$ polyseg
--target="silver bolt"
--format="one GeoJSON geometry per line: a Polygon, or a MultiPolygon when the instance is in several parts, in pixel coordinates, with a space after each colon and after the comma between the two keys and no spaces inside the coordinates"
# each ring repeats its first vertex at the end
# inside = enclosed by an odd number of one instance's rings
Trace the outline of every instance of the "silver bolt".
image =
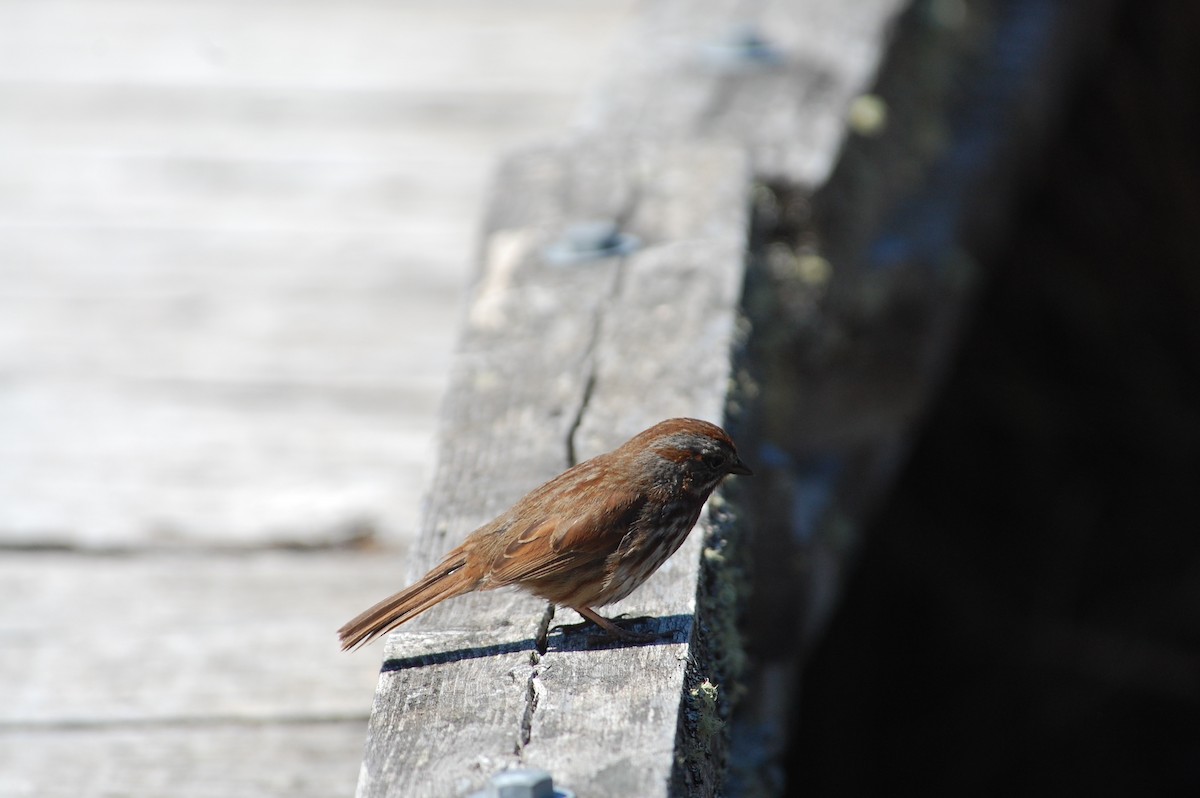
{"type": "Polygon", "coordinates": [[[574,798],[574,793],[568,790],[555,789],[551,775],[547,771],[536,769],[516,769],[497,773],[492,776],[486,790],[474,794],[471,798],[574,798]]]}
{"type": "Polygon", "coordinates": [[[758,68],[775,67],[783,63],[785,59],[783,53],[753,24],[747,23],[734,26],[722,39],[708,44],[704,49],[705,58],[714,68],[731,72],[758,68]]]}
{"type": "Polygon", "coordinates": [[[552,777],[548,772],[539,770],[515,770],[495,774],[491,780],[491,785],[497,798],[554,798],[554,794],[552,777]]]}
{"type": "Polygon", "coordinates": [[[570,225],[558,240],[546,247],[544,254],[549,261],[559,264],[567,264],[602,258],[627,254],[637,249],[639,242],[635,236],[621,232],[616,222],[601,220],[593,220],[570,225]]]}

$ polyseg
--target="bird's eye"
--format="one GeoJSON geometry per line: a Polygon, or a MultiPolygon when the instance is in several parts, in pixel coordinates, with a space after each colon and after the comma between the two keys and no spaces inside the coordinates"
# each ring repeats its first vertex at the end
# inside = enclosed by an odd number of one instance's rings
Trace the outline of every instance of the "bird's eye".
{"type": "Polygon", "coordinates": [[[724,466],[726,459],[722,454],[710,454],[702,456],[702,461],[706,467],[712,470],[716,470],[724,466]]]}

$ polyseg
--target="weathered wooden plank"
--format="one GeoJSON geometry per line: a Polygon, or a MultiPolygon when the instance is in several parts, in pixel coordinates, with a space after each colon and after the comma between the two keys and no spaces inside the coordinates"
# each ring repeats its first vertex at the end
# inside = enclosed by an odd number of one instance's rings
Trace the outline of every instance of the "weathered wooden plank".
{"type": "MultiPolygon", "coordinates": [[[[443,420],[438,470],[421,539],[419,567],[425,567],[470,530],[546,478],[671,414],[722,418],[740,287],[749,183],[742,152],[719,145],[683,147],[577,145],[514,156],[500,172],[484,250],[443,420]],[[620,219],[622,231],[638,237],[643,247],[629,256],[554,263],[544,255],[573,221],[620,219]]],[[[563,784],[587,795],[665,795],[671,773],[692,625],[700,535],[695,534],[668,565],[622,605],[627,611],[654,616],[675,635],[661,644],[583,653],[572,638],[546,633],[543,603],[514,593],[470,596],[437,608],[389,637],[358,795],[436,796],[460,794],[479,785],[492,771],[517,763],[549,768],[563,784]]]]}
{"type": "Polygon", "coordinates": [[[756,177],[811,188],[820,185],[830,172],[847,132],[845,120],[850,101],[868,88],[885,53],[889,24],[909,3],[905,0],[803,0],[799,2],[747,3],[736,0],[672,0],[643,4],[629,34],[621,39],[605,82],[584,107],[579,123],[591,136],[680,139],[717,138],[747,145],[756,177]]]}
{"type": "MultiPolygon", "coordinates": [[[[754,255],[761,270],[756,319],[771,333],[750,351],[768,382],[762,433],[777,446],[776,489],[757,495],[776,529],[801,528],[762,565],[788,589],[770,594],[757,618],[772,659],[765,667],[779,681],[792,679],[803,641],[828,614],[855,532],[887,480],[954,339],[976,278],[960,246],[980,239],[1012,185],[1007,159],[1025,131],[1005,124],[1028,110],[1045,119],[1045,95],[1032,89],[1033,63],[1062,75],[1050,53],[1072,50],[1063,11],[1033,14],[1036,27],[1011,26],[1023,57],[998,62],[1022,65],[1016,91],[992,94],[962,128],[949,75],[965,74],[995,38],[1003,43],[1007,6],[932,4],[907,17],[902,52],[887,49],[900,2],[846,4],[813,0],[788,6],[665,3],[649,6],[640,32],[621,55],[615,76],[593,105],[584,129],[617,150],[616,141],[676,142],[682,152],[698,139],[734,141],[748,148],[755,176],[780,189],[759,193],[763,239],[754,255]],[[765,48],[744,38],[740,57],[728,39],[750,22],[767,38],[765,48]],[[898,59],[874,87],[881,95],[864,98],[885,55],[898,59]],[[965,129],[961,142],[944,136],[965,129]]],[[[655,655],[674,646],[582,652],[552,634],[543,654],[538,639],[514,639],[504,648],[514,666],[504,714],[488,718],[500,747],[514,736],[504,727],[521,707],[511,694],[528,674],[527,709],[511,756],[489,754],[445,790],[468,788],[490,769],[514,760],[551,769],[560,783],[597,795],[651,794],[646,785],[664,789],[668,778],[656,755],[668,750],[650,728],[668,713],[674,683],[655,655]],[[653,688],[649,694],[625,683],[602,703],[591,702],[590,686],[609,683],[616,672],[635,673],[653,688]]],[[[613,444],[604,437],[637,415],[648,394],[637,380],[671,386],[676,353],[658,336],[683,308],[705,304],[678,286],[657,292],[658,268],[633,277],[640,254],[627,257],[613,297],[632,284],[651,312],[607,326],[616,313],[601,317],[591,357],[592,388],[569,443],[577,459],[613,444]],[[602,373],[629,380],[615,389],[602,373]],[[630,359],[631,348],[652,354],[630,359]]],[[[504,231],[526,218],[548,226],[582,201],[576,185],[557,186],[552,167],[536,171],[556,191],[514,198],[493,215],[493,225],[504,231]]],[[[670,619],[690,617],[691,606],[681,599],[683,557],[670,564],[646,589],[666,588],[664,596],[637,595],[629,601],[670,619]]],[[[628,183],[599,157],[586,164],[598,217],[632,220],[638,211],[612,212],[628,183]]],[[[386,746],[373,740],[360,790],[365,795],[404,794],[398,756],[374,770],[370,752],[386,746]]],[[[778,732],[782,694],[763,692],[747,724],[756,740],[778,732]]],[[[450,697],[455,721],[467,717],[471,702],[500,699],[467,680],[468,694],[450,697]]],[[[380,691],[391,722],[410,721],[395,709],[394,695],[406,689],[394,680],[380,691]]],[[[377,725],[375,733],[395,749],[413,738],[377,725]]],[[[462,771],[451,748],[436,745],[439,767],[462,771]]],[[[996,92],[995,74],[979,78],[985,93],[996,92]]],[[[746,749],[746,761],[762,761],[764,753],[746,749]]]]}
{"type": "Polygon", "coordinates": [[[394,584],[395,559],[374,553],[325,551],[123,556],[102,556],[58,552],[7,554],[0,558],[0,796],[156,795],[185,796],[337,795],[351,792],[361,758],[366,696],[377,678],[373,666],[340,653],[332,631],[346,614],[394,584]]]}
{"type": "MultiPolygon", "coordinates": [[[[109,228],[157,231],[167,230],[227,232],[320,231],[339,233],[387,228],[385,222],[416,227],[406,233],[410,240],[420,232],[410,217],[424,213],[445,227],[456,222],[465,226],[470,219],[449,217],[465,192],[476,190],[490,161],[488,149],[474,153],[450,140],[433,147],[406,151],[341,153],[334,147],[284,156],[257,142],[261,150],[246,152],[128,152],[113,146],[48,156],[38,151],[0,154],[5,192],[0,197],[0,220],[7,226],[109,228]]],[[[439,128],[425,132],[436,139],[439,128]]]]}
{"type": "Polygon", "coordinates": [[[351,91],[380,88],[426,92],[432,88],[495,93],[538,86],[571,96],[591,67],[591,58],[621,20],[629,2],[581,2],[566,6],[553,0],[516,0],[501,5],[483,0],[447,0],[432,7],[425,3],[352,0],[334,7],[320,2],[287,3],[227,0],[146,4],[140,0],[56,0],[31,6],[21,0],[0,1],[0,81],[37,78],[61,83],[121,84],[165,84],[183,86],[303,86],[351,91]]]}
{"type": "MultiPolygon", "coordinates": [[[[764,69],[727,68],[706,61],[705,48],[729,31],[718,23],[709,38],[691,30],[691,50],[683,51],[672,27],[709,24],[734,11],[667,3],[650,6],[644,25],[591,114],[589,132],[608,143],[580,149],[576,181],[563,181],[553,165],[530,162],[516,179],[510,169],[498,181],[502,196],[490,219],[484,286],[505,284],[518,267],[498,265],[494,254],[535,230],[559,230],[568,219],[619,219],[627,231],[651,230],[656,246],[627,257],[613,288],[588,356],[591,385],[568,442],[575,461],[602,451],[657,419],[681,413],[720,418],[727,391],[729,349],[741,276],[740,268],[729,270],[745,245],[746,172],[698,190],[689,186],[706,178],[704,159],[646,161],[639,184],[629,167],[616,168],[609,157],[623,138],[687,141],[708,137],[748,143],[758,175],[816,182],[827,173],[842,139],[844,107],[867,83],[882,52],[882,32],[898,5],[879,3],[859,16],[829,9],[829,26],[816,33],[823,46],[812,53],[787,38],[798,26],[790,20],[769,29],[787,58],[764,69]],[[632,187],[649,194],[627,206],[632,187]],[[680,197],[674,204],[654,194],[680,197]]],[[[423,716],[396,712],[397,694],[432,688],[447,673],[412,674],[402,687],[396,674],[386,675],[378,697],[360,795],[461,792],[498,767],[517,761],[551,769],[560,783],[596,795],[665,794],[681,749],[676,738],[687,646],[691,642],[700,537],[695,535],[675,559],[626,603],[631,611],[671,619],[682,635],[669,645],[593,652],[556,648],[554,635],[543,654],[528,630],[505,639],[509,685],[503,712],[488,711],[484,725],[496,724],[491,751],[464,774],[458,744],[478,753],[482,729],[471,723],[469,740],[414,740],[412,730],[427,725],[423,716]],[[435,749],[436,767],[406,770],[412,747],[435,749]],[[522,704],[511,695],[520,688],[527,675],[527,712],[518,731],[512,726],[522,704]],[[399,731],[384,725],[403,721],[399,731]]],[[[473,706],[501,704],[496,692],[459,678],[467,693],[442,694],[444,718],[467,719],[473,706]]],[[[522,301],[564,285],[559,274],[527,271],[522,301]]],[[[472,311],[472,319],[513,319],[496,310],[500,300],[485,288],[472,311]]],[[[491,356],[521,370],[533,355],[496,346],[491,356]]],[[[471,381],[459,380],[451,387],[450,402],[477,402],[471,381]]],[[[389,656],[407,660],[403,632],[389,644],[389,656]]],[[[435,503],[471,501],[469,495],[435,492],[435,503]]],[[[444,430],[448,440],[462,439],[464,430],[452,423],[444,430]]],[[[577,321],[578,310],[564,306],[559,318],[577,321]]],[[[441,540],[424,554],[428,560],[449,545],[441,540]]],[[[505,436],[511,427],[502,408],[498,427],[505,436]]],[[[538,367],[522,380],[542,383],[538,367]]],[[[720,777],[695,788],[715,790],[720,777]]]]}
{"type": "Polygon", "coordinates": [[[202,724],[217,721],[276,722],[287,723],[362,717],[376,673],[369,664],[342,655],[332,632],[346,615],[395,584],[396,557],[363,552],[325,551],[206,554],[97,556],[58,552],[10,553],[0,558],[0,727],[11,729],[87,725],[98,728],[113,724],[202,724]]]}
{"type": "MultiPolygon", "coordinates": [[[[618,446],[631,430],[640,430],[665,417],[689,415],[722,420],[730,394],[732,348],[736,347],[744,252],[749,221],[749,171],[741,151],[692,147],[665,158],[649,158],[641,163],[645,193],[629,218],[629,226],[659,244],[628,256],[616,294],[600,320],[594,351],[593,384],[573,440],[579,460],[618,446]]],[[[651,616],[676,634],[671,644],[583,652],[551,647],[542,657],[533,679],[538,701],[523,751],[524,759],[555,774],[562,783],[597,796],[667,795],[678,760],[699,744],[720,770],[721,755],[679,725],[688,663],[702,674],[712,673],[713,664],[694,652],[696,601],[706,518],[676,555],[641,589],[606,611],[651,616]]],[[[694,787],[696,795],[719,793],[719,779],[694,787]]]]}
{"type": "Polygon", "coordinates": [[[0,0],[0,373],[0,546],[69,546],[108,549],[144,546],[320,545],[367,533],[401,541],[415,529],[437,398],[443,390],[486,177],[495,152],[562,122],[624,5],[523,0],[503,5],[467,0],[438,5],[350,0],[334,9],[320,3],[57,0],[37,4],[0,0]]]}
{"type": "Polygon", "coordinates": [[[0,727],[0,794],[6,798],[79,798],[83,796],[113,798],[145,798],[149,796],[171,796],[175,798],[262,798],[267,795],[294,798],[325,798],[352,794],[362,743],[362,720],[287,723],[133,724],[128,726],[0,727]]]}
{"type": "MultiPolygon", "coordinates": [[[[103,152],[131,155],[180,155],[279,160],[305,159],[315,152],[341,153],[341,161],[404,156],[420,161],[426,152],[434,159],[442,149],[456,148],[468,165],[483,160],[490,165],[495,147],[523,144],[531,132],[556,129],[573,106],[573,94],[537,83],[506,86],[502,92],[447,79],[398,90],[385,86],[344,87],[315,85],[297,80],[283,85],[265,85],[247,81],[179,85],[160,82],[101,82],[79,78],[50,83],[28,72],[0,83],[0,145],[26,147],[35,139],[42,152],[55,148],[65,155],[103,152]],[[89,138],[81,142],[81,129],[86,129],[89,138]]],[[[580,81],[579,68],[592,53],[581,49],[578,64],[567,65],[551,79],[569,76],[571,81],[580,81]]],[[[466,165],[461,171],[476,178],[482,175],[466,165]]],[[[90,8],[103,9],[104,3],[91,3],[90,8]]]]}
{"type": "MultiPolygon", "coordinates": [[[[585,218],[612,215],[630,200],[627,191],[608,197],[610,207],[562,207],[539,199],[567,195],[578,185],[571,171],[586,163],[533,155],[503,170],[497,184],[503,187],[485,243],[485,264],[477,280],[445,410],[438,464],[413,575],[432,564],[458,539],[533,486],[569,466],[569,440],[586,397],[596,319],[619,273],[619,261],[610,259],[563,268],[544,265],[540,253],[576,210],[585,218]]],[[[520,595],[468,596],[431,612],[388,640],[385,665],[372,715],[359,795],[455,795],[516,757],[542,614],[542,603],[520,595]],[[449,651],[450,659],[430,666],[404,667],[405,662],[449,651]]],[[[575,199],[584,203],[600,194],[576,193],[575,199]]],[[[611,174],[624,175],[610,155],[611,174]]]]}
{"type": "Polygon", "coordinates": [[[437,395],[441,393],[491,153],[560,124],[623,6],[614,2],[412,3],[143,2],[135,0],[0,1],[0,516],[0,795],[346,795],[361,759],[363,700],[377,676],[371,662],[337,652],[332,631],[348,615],[394,586],[402,547],[371,559],[326,551],[245,556],[226,549],[280,543],[318,545],[369,529],[402,543],[414,525],[437,395]],[[132,550],[181,543],[195,556],[86,556],[11,551],[40,545],[132,550]]]}

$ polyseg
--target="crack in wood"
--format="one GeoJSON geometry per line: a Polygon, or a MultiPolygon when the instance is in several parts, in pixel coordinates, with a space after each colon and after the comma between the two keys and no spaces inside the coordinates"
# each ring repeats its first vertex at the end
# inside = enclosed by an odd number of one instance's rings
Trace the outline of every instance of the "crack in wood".
{"type": "Polygon", "coordinates": [[[554,616],[555,608],[553,603],[548,603],[538,627],[535,639],[535,649],[530,655],[531,672],[527,684],[525,709],[522,718],[516,744],[513,753],[521,760],[524,749],[529,745],[532,735],[533,717],[544,689],[540,679],[540,665],[541,659],[548,649],[548,637],[550,624],[554,616]]]}
{"type": "MultiPolygon", "coordinates": [[[[617,302],[622,290],[628,260],[626,256],[620,256],[617,261],[612,281],[604,302],[598,305],[593,321],[592,331],[584,355],[587,365],[587,373],[578,409],[568,429],[566,437],[566,446],[567,468],[578,464],[579,460],[576,443],[576,437],[596,386],[596,350],[601,337],[605,314],[605,307],[617,302]]],[[[618,228],[623,227],[637,204],[637,190],[634,190],[630,205],[616,217],[618,228]]]]}
{"type": "MultiPolygon", "coordinates": [[[[576,435],[582,423],[597,383],[596,351],[601,339],[606,307],[618,301],[622,291],[628,260],[625,255],[617,259],[611,283],[604,302],[598,305],[593,320],[592,331],[585,349],[586,375],[579,405],[565,436],[567,468],[572,467],[580,462],[576,441],[576,435]]],[[[530,654],[531,671],[526,692],[526,703],[514,752],[519,759],[531,740],[533,717],[544,689],[540,679],[540,663],[548,648],[549,625],[554,616],[555,608],[553,603],[549,603],[540,623],[535,642],[535,651],[530,654]]],[[[630,200],[615,220],[618,229],[625,227],[638,204],[640,191],[636,186],[631,193],[630,200]]]]}
{"type": "Polygon", "coordinates": [[[566,451],[567,467],[571,467],[579,463],[575,442],[575,436],[581,424],[596,382],[594,358],[592,354],[595,345],[598,332],[600,314],[598,312],[596,325],[588,350],[588,371],[580,403],[566,436],[566,451]]]}
{"type": "Polygon", "coordinates": [[[534,666],[527,684],[525,711],[522,718],[519,735],[513,752],[521,762],[524,750],[529,744],[532,734],[532,726],[533,716],[536,711],[540,696],[544,689],[541,684],[539,670],[534,666]]]}

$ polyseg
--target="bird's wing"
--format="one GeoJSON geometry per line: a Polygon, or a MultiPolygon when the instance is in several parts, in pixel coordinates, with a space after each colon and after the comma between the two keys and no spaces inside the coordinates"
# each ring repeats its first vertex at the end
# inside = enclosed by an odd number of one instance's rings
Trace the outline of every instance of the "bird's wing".
{"type": "Polygon", "coordinates": [[[493,562],[489,575],[491,583],[498,585],[517,583],[563,573],[581,567],[603,567],[604,561],[617,550],[629,529],[638,518],[646,501],[644,496],[633,493],[611,493],[599,501],[578,501],[572,507],[592,508],[581,512],[555,512],[542,515],[515,537],[493,562]]]}

